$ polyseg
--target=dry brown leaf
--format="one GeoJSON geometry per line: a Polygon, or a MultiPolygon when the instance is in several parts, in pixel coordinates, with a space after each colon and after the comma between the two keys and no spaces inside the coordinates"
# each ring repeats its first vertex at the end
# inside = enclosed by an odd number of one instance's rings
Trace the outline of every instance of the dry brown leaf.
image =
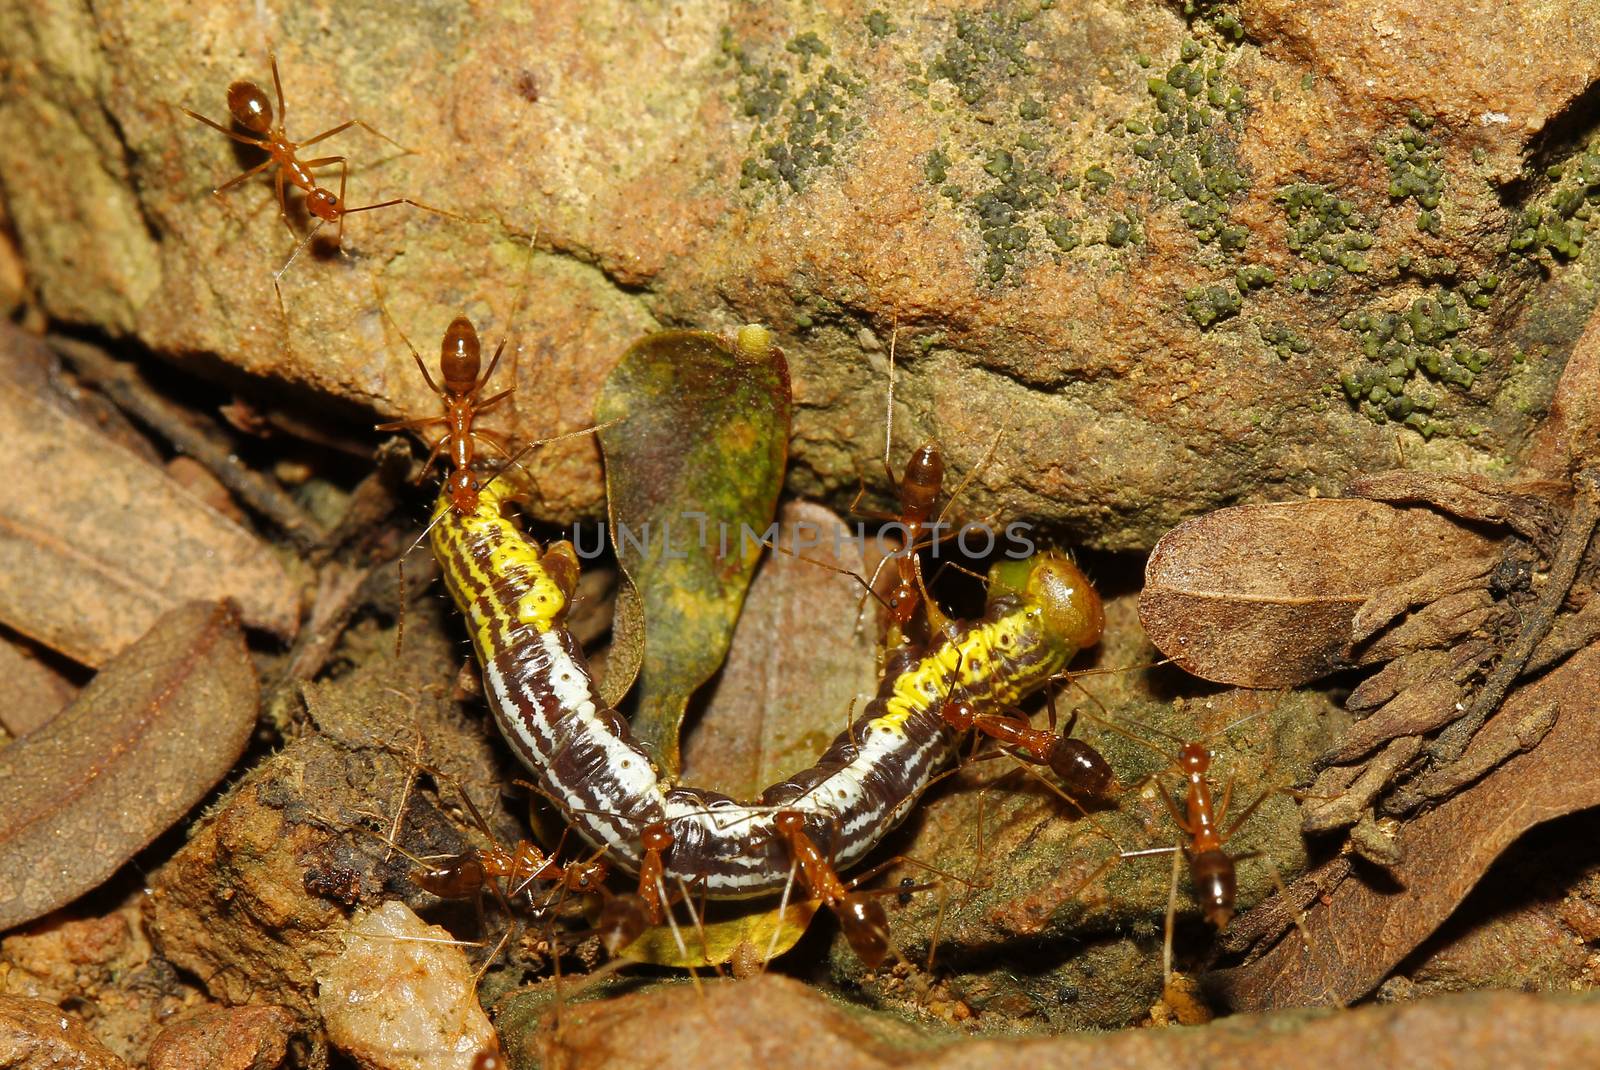
{"type": "Polygon", "coordinates": [[[1501,852],[1531,827],[1556,817],[1600,804],[1600,766],[1594,762],[1594,742],[1600,732],[1600,645],[1592,645],[1547,675],[1514,691],[1467,752],[1501,749],[1504,740],[1555,704],[1561,713],[1538,746],[1509,759],[1468,790],[1403,824],[1396,837],[1400,862],[1389,871],[1390,880],[1368,881],[1357,870],[1308,915],[1309,947],[1293,931],[1258,960],[1217,978],[1236,1009],[1248,1010],[1320,1004],[1344,1005],[1365,995],[1449,916],[1501,852]]]}
{"type": "Polygon", "coordinates": [[[1413,612],[1359,648],[1352,659],[1359,665],[1377,664],[1421,649],[1451,647],[1463,638],[1474,635],[1493,635],[1508,619],[1512,611],[1502,602],[1496,600],[1485,585],[1447,595],[1413,612]]]}
{"type": "Polygon", "coordinates": [[[1349,495],[1392,504],[1427,504],[1463,520],[1507,526],[1547,552],[1554,544],[1571,503],[1572,487],[1571,482],[1540,480],[1509,482],[1471,474],[1437,474],[1404,469],[1372,474],[1356,480],[1346,489],[1349,495]]]}
{"type": "Polygon", "coordinates": [[[247,745],[260,699],[256,675],[233,613],[221,604],[189,603],[161,617],[149,633],[103,669],[69,708],[42,728],[0,752],[0,930],[17,925],[63,905],[96,886],[192,807],[227,773],[247,745]]]}
{"type": "Polygon", "coordinates": [[[1391,700],[1402,690],[1449,672],[1454,663],[1450,651],[1427,649],[1413,652],[1394,659],[1367,677],[1352,690],[1345,703],[1347,710],[1358,711],[1376,709],[1391,700]]]}
{"type": "Polygon", "coordinates": [[[56,715],[77,693],[78,687],[54,667],[38,656],[40,647],[0,630],[0,679],[7,682],[6,702],[0,705],[0,726],[13,736],[22,736],[32,731],[56,715]]]}
{"type": "Polygon", "coordinates": [[[1359,644],[1366,641],[1398,616],[1414,608],[1427,605],[1446,596],[1485,586],[1483,581],[1498,560],[1494,554],[1479,557],[1448,560],[1417,576],[1381,589],[1359,608],[1352,622],[1352,642],[1359,644]]]}
{"type": "Polygon", "coordinates": [[[1307,803],[1302,810],[1302,830],[1308,834],[1325,833],[1352,825],[1366,813],[1376,798],[1389,784],[1398,773],[1416,759],[1421,752],[1423,743],[1420,737],[1408,736],[1392,740],[1375,756],[1360,766],[1331,766],[1323,770],[1312,785],[1307,803]]]}
{"type": "Polygon", "coordinates": [[[565,1006],[560,1027],[550,1030],[544,1017],[528,1016],[528,1028],[505,1038],[515,1061],[579,1070],[657,1070],[665,1066],[761,1067],[765,1070],[951,1070],[1171,1070],[1175,1068],[1270,1068],[1274,1070],[1318,1070],[1349,1065],[1457,1067],[1580,1067],[1600,1064],[1600,1021],[1594,997],[1551,997],[1520,993],[1477,993],[1391,1006],[1365,1007],[1346,1014],[1249,1017],[1193,1028],[1124,1030],[1112,1033],[1078,1032],[1052,1037],[979,1036],[964,1043],[930,1045],[927,1035],[890,1016],[851,1011],[793,980],[770,975],[734,984],[677,985],[565,1006]]]}
{"type": "Polygon", "coordinates": [[[1147,564],[1139,617],[1153,643],[1185,670],[1208,680],[1253,687],[1291,687],[1351,664],[1351,623],[1358,609],[1379,591],[1425,573],[1443,561],[1485,556],[1494,542],[1428,509],[1400,508],[1358,499],[1314,499],[1299,502],[1232,507],[1189,520],[1161,537],[1147,564]]]}
{"type": "Polygon", "coordinates": [[[144,633],[162,613],[189,599],[234,598],[244,623],[286,638],[294,633],[299,617],[299,593],[268,546],[201,503],[159,469],[135,457],[88,426],[61,413],[29,393],[0,378],[0,440],[6,443],[9,464],[30,474],[0,488],[0,618],[16,630],[84,664],[98,667],[144,633]]]}
{"type": "Polygon", "coordinates": [[[1600,442],[1600,306],[1596,306],[1571,350],[1552,398],[1548,415],[1537,427],[1526,462],[1526,470],[1539,472],[1551,478],[1562,478],[1597,459],[1596,444],[1600,442]]]}

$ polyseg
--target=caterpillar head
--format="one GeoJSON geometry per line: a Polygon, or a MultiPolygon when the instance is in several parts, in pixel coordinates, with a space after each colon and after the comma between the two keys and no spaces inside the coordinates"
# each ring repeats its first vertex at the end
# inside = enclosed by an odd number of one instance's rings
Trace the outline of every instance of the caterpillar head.
{"type": "Polygon", "coordinates": [[[1000,561],[991,568],[989,576],[989,597],[991,602],[1002,596],[1015,597],[1040,609],[1047,634],[1073,652],[1095,645],[1101,637],[1105,621],[1102,600],[1082,570],[1067,556],[1054,552],[1045,552],[1025,559],[1000,561]]]}

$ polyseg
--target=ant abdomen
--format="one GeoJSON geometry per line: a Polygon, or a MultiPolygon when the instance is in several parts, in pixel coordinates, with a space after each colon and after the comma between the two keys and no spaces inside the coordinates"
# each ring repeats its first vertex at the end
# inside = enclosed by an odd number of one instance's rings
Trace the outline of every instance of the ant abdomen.
{"type": "Polygon", "coordinates": [[[1195,854],[1191,860],[1191,877],[1206,920],[1219,930],[1225,929],[1233,917],[1237,890],[1236,870],[1233,858],[1220,849],[1211,849],[1195,854]]]}
{"type": "Polygon", "coordinates": [[[1114,772],[1104,758],[1094,747],[1079,739],[1058,736],[1048,755],[1048,765],[1061,781],[1066,791],[1075,798],[1106,802],[1116,795],[1120,787],[1114,772]]]}
{"type": "Polygon", "coordinates": [[[889,955],[887,915],[879,900],[859,893],[850,893],[834,908],[845,937],[861,961],[870,969],[877,969],[889,955]]]}
{"type": "Polygon", "coordinates": [[[905,516],[924,519],[928,516],[941,490],[944,474],[944,464],[940,450],[932,443],[925,443],[915,451],[907,462],[901,481],[900,490],[902,501],[902,511],[905,516]]]}
{"type": "Polygon", "coordinates": [[[444,864],[433,869],[413,874],[412,881],[426,891],[441,898],[456,900],[469,898],[482,890],[489,880],[489,875],[477,851],[470,851],[447,860],[444,864]]]}
{"type": "Polygon", "coordinates": [[[639,938],[649,925],[648,914],[648,905],[641,896],[631,893],[621,893],[607,896],[600,909],[594,929],[609,953],[614,956],[639,938]]]}
{"type": "Polygon", "coordinates": [[[459,315],[449,324],[441,342],[440,368],[447,392],[456,395],[468,394],[478,385],[477,380],[481,362],[481,348],[478,336],[472,323],[465,315],[459,315]]]}
{"type": "Polygon", "coordinates": [[[228,111],[237,123],[256,134],[267,135],[272,127],[273,111],[265,92],[253,82],[241,80],[230,83],[226,95],[228,111]]]}

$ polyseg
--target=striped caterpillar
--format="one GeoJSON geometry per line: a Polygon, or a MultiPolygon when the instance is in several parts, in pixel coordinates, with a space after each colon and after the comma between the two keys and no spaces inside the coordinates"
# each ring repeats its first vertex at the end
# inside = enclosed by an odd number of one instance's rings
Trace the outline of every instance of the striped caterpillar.
{"type": "Polygon", "coordinates": [[[903,819],[953,751],[960,735],[941,714],[946,703],[963,703],[970,710],[998,712],[1044,686],[1079,649],[1097,642],[1104,619],[1099,597],[1072,561],[1053,553],[999,564],[991,571],[988,607],[977,621],[950,624],[925,650],[894,653],[877,696],[811,767],[764,790],[756,801],[742,802],[718,792],[679,785],[662,778],[620,714],[602,705],[580,646],[563,624],[579,572],[572,544],[559,541],[542,550],[502,513],[508,491],[491,480],[481,488],[473,510],[459,510],[446,489],[436,502],[430,542],[456,604],[466,617],[484,677],[486,699],[507,742],[575,831],[613,864],[633,874],[648,865],[654,874],[713,898],[740,898],[781,891],[792,882],[803,840],[840,870],[859,860],[903,819]],[[644,831],[662,826],[670,833],[647,852],[644,831]]]}

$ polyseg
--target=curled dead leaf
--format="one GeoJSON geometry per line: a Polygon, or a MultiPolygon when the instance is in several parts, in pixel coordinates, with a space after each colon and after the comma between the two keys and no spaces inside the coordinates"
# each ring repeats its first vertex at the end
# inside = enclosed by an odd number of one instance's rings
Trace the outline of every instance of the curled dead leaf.
{"type": "Polygon", "coordinates": [[[233,613],[221,604],[189,603],[162,616],[149,633],[107,665],[68,708],[43,727],[0,752],[0,929],[9,928],[66,904],[104,880],[205,796],[242,754],[255,724],[259,695],[257,677],[233,613]]]}
{"type": "MultiPolygon", "coordinates": [[[[1322,1004],[1346,1004],[1366,994],[1450,915],[1501,852],[1532,826],[1600,803],[1600,769],[1593,760],[1593,741],[1600,732],[1600,649],[1593,644],[1551,672],[1516,689],[1468,749],[1462,761],[1494,768],[1474,785],[1402,824],[1394,835],[1396,863],[1385,878],[1355,871],[1306,916],[1309,945],[1292,932],[1253,963],[1217,975],[1218,985],[1236,1009],[1250,1010],[1322,1004]]],[[[1410,736],[1388,746],[1421,746],[1421,741],[1410,736]]]]}
{"type": "Polygon", "coordinates": [[[1356,662],[1351,625],[1361,607],[1383,589],[1414,579],[1445,563],[1483,558],[1493,550],[1493,541],[1432,511],[1354,499],[1313,499],[1299,502],[1241,506],[1220,510],[1185,522],[1162,537],[1148,560],[1140,606],[1141,623],[1156,646],[1186,671],[1212,681],[1252,687],[1295,686],[1356,662]]]}

